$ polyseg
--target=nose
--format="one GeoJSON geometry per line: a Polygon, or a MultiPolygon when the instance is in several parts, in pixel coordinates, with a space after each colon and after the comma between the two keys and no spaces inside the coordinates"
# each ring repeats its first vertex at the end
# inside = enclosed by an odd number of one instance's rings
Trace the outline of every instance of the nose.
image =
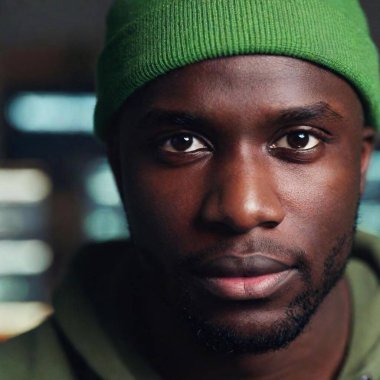
{"type": "Polygon", "coordinates": [[[285,213],[274,176],[267,166],[251,160],[240,159],[238,163],[230,163],[222,167],[221,170],[215,170],[212,177],[210,191],[205,195],[201,210],[202,220],[209,224],[218,224],[228,228],[231,232],[238,233],[245,233],[257,227],[269,228],[273,228],[279,225],[285,217],[285,213]]]}

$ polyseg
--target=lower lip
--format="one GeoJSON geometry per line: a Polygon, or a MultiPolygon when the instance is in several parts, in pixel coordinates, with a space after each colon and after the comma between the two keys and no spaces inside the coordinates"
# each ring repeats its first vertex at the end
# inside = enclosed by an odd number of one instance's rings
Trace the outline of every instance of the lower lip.
{"type": "Polygon", "coordinates": [[[296,272],[294,269],[284,271],[255,277],[229,277],[211,278],[203,279],[202,281],[206,288],[217,297],[229,299],[242,300],[263,299],[271,296],[282,288],[288,285],[293,278],[296,272]]]}

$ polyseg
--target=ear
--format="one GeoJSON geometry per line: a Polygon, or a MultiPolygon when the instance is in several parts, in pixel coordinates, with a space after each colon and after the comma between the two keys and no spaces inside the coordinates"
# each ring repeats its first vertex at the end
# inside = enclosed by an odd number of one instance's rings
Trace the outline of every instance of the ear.
{"type": "Polygon", "coordinates": [[[367,171],[370,163],[371,155],[374,149],[375,143],[376,132],[373,127],[365,126],[362,131],[362,138],[361,161],[361,174],[360,191],[362,195],[365,188],[367,171]]]}

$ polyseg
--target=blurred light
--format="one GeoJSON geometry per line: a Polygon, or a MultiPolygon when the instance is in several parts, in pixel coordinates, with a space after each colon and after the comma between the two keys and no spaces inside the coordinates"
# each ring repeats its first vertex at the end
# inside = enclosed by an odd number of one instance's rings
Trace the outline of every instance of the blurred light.
{"type": "Polygon", "coordinates": [[[359,215],[358,225],[359,229],[367,232],[376,234],[380,236],[380,203],[371,201],[363,202],[360,204],[359,215]]]}
{"type": "Polygon", "coordinates": [[[380,153],[379,151],[375,151],[372,156],[367,175],[367,180],[370,181],[380,181],[380,153]]]}
{"type": "Polygon", "coordinates": [[[27,132],[67,133],[79,132],[92,133],[93,119],[93,115],[96,99],[94,95],[85,93],[81,94],[49,93],[29,93],[25,92],[17,95],[10,100],[7,109],[7,116],[9,123],[18,129],[27,132]]]}
{"type": "Polygon", "coordinates": [[[15,235],[19,235],[23,231],[25,227],[23,215],[20,210],[13,210],[8,208],[4,208],[0,207],[0,237],[5,237],[9,238],[15,235]]]}
{"type": "Polygon", "coordinates": [[[93,211],[89,213],[85,220],[85,229],[87,236],[92,239],[99,240],[104,240],[121,237],[125,237],[127,233],[127,229],[125,221],[124,213],[119,210],[108,208],[100,208],[93,211]]]}
{"type": "Polygon", "coordinates": [[[84,222],[84,232],[89,239],[99,241],[111,239],[125,238],[129,236],[125,215],[117,188],[112,172],[109,165],[105,159],[97,160],[91,163],[86,171],[85,180],[85,186],[87,198],[87,210],[84,222]]]}
{"type": "Polygon", "coordinates": [[[51,249],[45,242],[37,240],[16,241],[6,240],[0,240],[0,275],[34,275],[43,273],[49,268],[53,260],[53,254],[51,249]]]}
{"type": "Polygon", "coordinates": [[[47,301],[50,296],[50,290],[47,285],[47,281],[48,277],[43,275],[26,275],[18,274],[16,275],[0,275],[0,302],[14,302],[39,301],[47,301]]]}
{"type": "Polygon", "coordinates": [[[40,170],[36,169],[0,169],[0,202],[7,203],[35,203],[43,200],[50,194],[52,185],[47,175],[40,170]]]}
{"type": "Polygon", "coordinates": [[[41,324],[45,319],[53,313],[53,309],[50,305],[40,302],[7,302],[1,303],[0,301],[0,340],[6,340],[17,335],[21,334],[34,328],[41,324]]]}
{"type": "Polygon", "coordinates": [[[109,166],[104,162],[100,162],[92,167],[86,180],[86,188],[89,195],[92,201],[100,205],[111,206],[121,206],[120,197],[111,171],[109,166]]]}
{"type": "Polygon", "coordinates": [[[32,291],[31,286],[27,278],[19,276],[20,277],[12,277],[0,277],[0,304],[2,302],[11,300],[24,301],[28,299],[32,291]]]}
{"type": "Polygon", "coordinates": [[[19,240],[34,239],[45,240],[48,234],[49,214],[49,208],[47,203],[33,203],[29,204],[9,203],[4,204],[0,202],[0,239],[13,240],[19,240]]]}

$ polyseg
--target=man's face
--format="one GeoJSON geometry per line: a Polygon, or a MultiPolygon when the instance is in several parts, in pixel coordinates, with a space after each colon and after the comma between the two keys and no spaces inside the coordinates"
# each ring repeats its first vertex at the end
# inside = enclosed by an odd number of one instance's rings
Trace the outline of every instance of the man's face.
{"type": "Polygon", "coordinates": [[[241,56],[203,62],[186,67],[159,78],[137,93],[126,105],[120,121],[120,154],[113,152],[113,163],[120,186],[134,243],[139,249],[141,262],[150,284],[170,307],[183,313],[199,336],[215,349],[257,352],[283,347],[297,336],[325,296],[341,276],[350,250],[358,204],[371,145],[365,138],[361,105],[356,93],[343,79],[315,65],[291,58],[268,56],[241,56]]]}

